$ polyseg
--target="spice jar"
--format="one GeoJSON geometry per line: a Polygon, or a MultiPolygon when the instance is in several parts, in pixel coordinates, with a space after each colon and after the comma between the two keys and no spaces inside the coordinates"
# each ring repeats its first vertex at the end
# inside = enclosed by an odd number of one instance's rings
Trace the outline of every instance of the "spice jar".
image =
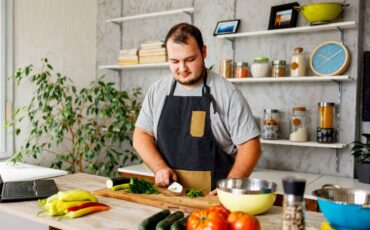
{"type": "Polygon", "coordinates": [[[294,49],[294,53],[291,58],[291,64],[290,66],[291,76],[306,76],[306,65],[305,56],[303,52],[303,48],[299,47],[298,47],[294,49]]]}
{"type": "Polygon", "coordinates": [[[265,109],[264,112],[262,122],[262,131],[261,138],[266,139],[278,139],[279,129],[279,111],[275,109],[265,109]]]}
{"type": "Polygon", "coordinates": [[[248,63],[246,62],[238,62],[235,64],[234,71],[234,78],[244,78],[248,77],[248,63]]]}
{"type": "Polygon", "coordinates": [[[232,76],[232,59],[223,59],[225,60],[221,60],[220,67],[220,75],[226,78],[231,78],[232,76]]]}
{"type": "Polygon", "coordinates": [[[306,183],[304,179],[299,179],[295,177],[287,177],[283,179],[284,198],[283,203],[283,210],[281,226],[281,230],[305,230],[305,219],[304,214],[305,206],[304,197],[305,183],[306,183]]]}
{"type": "Polygon", "coordinates": [[[266,57],[260,56],[262,57],[258,57],[254,58],[254,61],[252,65],[251,66],[251,72],[253,77],[266,77],[270,76],[271,70],[271,66],[269,62],[269,59],[266,57]]]}
{"type": "Polygon", "coordinates": [[[304,107],[293,107],[290,116],[290,131],[289,140],[291,141],[300,142],[304,142],[308,140],[308,131],[306,125],[306,108],[304,107]]]}
{"type": "Polygon", "coordinates": [[[318,117],[317,125],[318,123],[317,132],[317,142],[324,143],[331,143],[335,142],[335,103],[327,102],[322,102],[318,103],[318,114],[317,119],[318,117]]]}
{"type": "Polygon", "coordinates": [[[286,61],[284,60],[275,60],[273,61],[272,72],[272,77],[282,77],[286,76],[286,61]]]}

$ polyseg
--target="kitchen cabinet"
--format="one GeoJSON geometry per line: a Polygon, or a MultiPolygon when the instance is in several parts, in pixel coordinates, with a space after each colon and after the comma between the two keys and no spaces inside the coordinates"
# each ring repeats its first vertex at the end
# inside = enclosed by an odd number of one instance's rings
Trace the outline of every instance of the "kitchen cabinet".
{"type": "MultiPolygon", "coordinates": [[[[194,7],[189,7],[191,8],[185,8],[173,10],[157,12],[137,15],[130,16],[110,19],[106,20],[107,23],[113,23],[117,25],[121,25],[121,23],[123,23],[127,21],[138,20],[148,18],[158,17],[162,16],[180,14],[186,14],[190,16],[191,18],[191,23],[193,23],[193,15],[194,7]]],[[[146,64],[124,65],[102,65],[98,67],[101,69],[115,70],[118,71],[132,69],[136,69],[157,68],[164,68],[169,66],[167,61],[164,63],[154,63],[146,64]]]]}
{"type": "MultiPolygon", "coordinates": [[[[356,27],[356,21],[346,21],[344,22],[333,23],[314,26],[307,26],[283,29],[269,30],[256,31],[222,35],[215,36],[216,38],[229,40],[232,44],[233,59],[235,60],[235,39],[240,38],[281,34],[290,34],[301,33],[316,32],[330,30],[339,30],[342,43],[344,39],[344,30],[354,28],[356,27]]],[[[282,83],[287,82],[298,82],[302,83],[309,82],[333,82],[338,84],[338,94],[337,105],[338,109],[337,114],[337,130],[340,130],[340,123],[341,119],[340,114],[340,110],[342,98],[342,82],[354,80],[349,75],[342,75],[340,76],[315,76],[293,77],[290,76],[277,78],[268,77],[258,78],[232,78],[227,80],[236,84],[257,83],[273,83],[278,82],[282,83]]],[[[261,143],[264,144],[283,145],[307,147],[326,148],[331,148],[336,150],[336,171],[339,172],[339,150],[344,148],[348,145],[345,143],[330,143],[326,144],[309,141],[310,142],[294,142],[287,140],[263,140],[262,138],[261,143]]],[[[339,140],[339,133],[338,138],[339,140]]]]}

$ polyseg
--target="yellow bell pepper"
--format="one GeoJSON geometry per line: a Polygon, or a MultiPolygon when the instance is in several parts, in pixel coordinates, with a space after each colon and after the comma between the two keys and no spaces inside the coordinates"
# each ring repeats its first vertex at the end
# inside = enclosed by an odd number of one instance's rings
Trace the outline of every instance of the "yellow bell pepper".
{"type": "Polygon", "coordinates": [[[61,201],[88,201],[97,202],[97,198],[94,195],[87,191],[81,190],[70,190],[68,191],[62,191],[58,192],[58,200],[61,201]]]}

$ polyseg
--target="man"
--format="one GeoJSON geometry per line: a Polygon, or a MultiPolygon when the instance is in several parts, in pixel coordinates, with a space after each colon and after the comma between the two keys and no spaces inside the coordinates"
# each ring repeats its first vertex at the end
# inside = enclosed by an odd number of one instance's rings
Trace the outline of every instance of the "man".
{"type": "Polygon", "coordinates": [[[182,185],[193,188],[200,188],[206,191],[215,190],[217,180],[225,178],[234,178],[249,177],[258,160],[260,155],[259,131],[247,103],[241,93],[228,81],[215,73],[205,68],[204,60],[207,55],[207,50],[203,42],[201,32],[193,25],[182,23],[173,27],[168,33],[165,40],[171,72],[173,76],[164,78],[155,83],[148,91],[138,118],[133,137],[133,145],[142,159],[155,174],[155,183],[160,186],[168,186],[170,182],[179,180],[182,185]]]}

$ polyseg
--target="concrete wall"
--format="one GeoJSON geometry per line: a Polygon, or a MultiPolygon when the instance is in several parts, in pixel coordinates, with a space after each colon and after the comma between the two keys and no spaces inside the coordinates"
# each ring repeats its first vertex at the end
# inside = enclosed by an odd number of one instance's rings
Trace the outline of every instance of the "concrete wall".
{"type": "MultiPolygon", "coordinates": [[[[40,67],[40,59],[43,57],[48,57],[55,70],[64,74],[72,78],[77,85],[82,86],[86,86],[96,78],[96,51],[97,35],[96,37],[97,6],[96,1],[86,0],[39,0],[35,1],[23,0],[14,0],[14,69],[30,64],[40,67]]],[[[40,224],[1,212],[0,215],[1,229],[27,229],[38,230],[48,229],[48,226],[40,224]]],[[[15,107],[23,106],[28,104],[33,90],[29,84],[21,84],[20,86],[16,86],[14,91],[15,107]]],[[[45,154],[38,160],[29,159],[28,162],[33,162],[40,165],[49,166],[51,160],[49,155],[45,154]]],[[[24,136],[20,135],[15,142],[17,150],[24,142],[24,136]]]]}
{"type": "MultiPolygon", "coordinates": [[[[79,86],[86,86],[96,78],[96,53],[97,35],[96,37],[97,6],[96,1],[86,0],[40,0],[36,1],[20,0],[14,0],[14,69],[31,64],[40,67],[42,57],[48,57],[50,63],[54,66],[54,70],[72,78],[75,83],[79,86]]],[[[14,96],[15,102],[14,106],[17,108],[28,104],[34,89],[28,84],[24,82],[19,86],[15,86],[14,96]]],[[[41,165],[50,166],[50,156],[46,154],[40,157],[40,160],[28,159],[29,162],[40,163],[41,165]]],[[[15,140],[16,150],[24,143],[25,138],[22,134],[15,140]]]]}
{"type": "MultiPolygon", "coordinates": [[[[190,22],[190,17],[184,14],[159,17],[126,22],[120,26],[112,23],[104,23],[105,19],[181,8],[194,6],[194,24],[200,28],[203,33],[205,43],[208,47],[207,66],[215,65],[215,70],[218,70],[218,64],[221,59],[233,57],[231,41],[213,38],[213,31],[217,21],[241,18],[240,32],[267,30],[271,6],[292,2],[288,0],[255,1],[249,0],[241,1],[201,0],[191,1],[159,0],[155,1],[145,0],[140,1],[126,0],[122,2],[111,0],[98,0],[98,47],[97,54],[98,64],[115,64],[119,48],[138,48],[140,43],[151,40],[164,39],[165,34],[172,25],[183,21],[190,22]]],[[[310,120],[310,132],[311,140],[315,140],[316,134],[317,102],[324,101],[338,102],[339,85],[330,81],[322,83],[267,83],[239,84],[238,86],[248,101],[256,118],[261,118],[264,108],[273,108],[281,110],[282,129],[283,137],[287,138],[288,132],[288,121],[290,108],[294,106],[306,106],[309,112],[310,120]]],[[[335,175],[352,177],[354,162],[348,147],[339,152],[339,172],[336,172],[336,153],[333,149],[263,145],[263,155],[258,165],[260,167],[335,175]]],[[[340,40],[340,33],[336,30],[321,32],[263,36],[259,37],[241,38],[235,40],[235,61],[246,61],[251,63],[254,57],[263,55],[273,59],[284,59],[289,61],[294,48],[300,46],[304,48],[308,57],[313,49],[319,44],[328,40],[340,40]]],[[[352,59],[350,67],[346,73],[353,77],[355,81],[342,83],[343,89],[341,107],[341,121],[339,142],[346,143],[351,143],[356,136],[356,128],[359,124],[356,114],[357,89],[359,44],[359,28],[344,31],[344,42],[348,47],[351,53],[352,59]]],[[[142,86],[144,94],[152,83],[169,72],[166,68],[160,69],[133,70],[117,72],[113,71],[98,71],[99,74],[105,74],[122,83],[122,87],[127,89],[138,86],[142,86]]],[[[345,1],[351,5],[346,11],[342,20],[358,22],[362,13],[359,0],[345,1]]],[[[298,26],[304,26],[308,24],[303,17],[299,15],[298,26]]],[[[300,0],[301,5],[316,1],[300,0]]]]}

